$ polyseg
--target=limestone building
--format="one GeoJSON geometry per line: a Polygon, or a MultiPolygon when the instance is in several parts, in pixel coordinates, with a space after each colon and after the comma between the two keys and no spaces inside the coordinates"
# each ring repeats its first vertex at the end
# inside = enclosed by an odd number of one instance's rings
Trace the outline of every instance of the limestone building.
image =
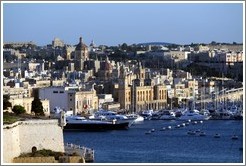
{"type": "MultiPolygon", "coordinates": [[[[165,85],[163,84],[154,84],[152,80],[149,75],[146,78],[145,68],[143,68],[140,63],[136,69],[135,68],[134,74],[127,74],[121,77],[124,79],[120,79],[121,81],[119,85],[118,94],[118,101],[120,102],[121,108],[131,112],[138,112],[149,109],[158,110],[165,108],[167,105],[167,89],[165,85]]],[[[125,73],[122,70],[121,73],[125,73]]]]}
{"type": "Polygon", "coordinates": [[[52,42],[52,47],[55,47],[53,48],[58,47],[64,47],[64,42],[58,38],[54,38],[54,40],[52,42]]]}
{"type": "Polygon", "coordinates": [[[75,50],[75,55],[76,67],[75,65],[76,70],[83,70],[84,68],[84,62],[89,59],[89,55],[88,48],[83,42],[82,37],[80,37],[79,42],[76,47],[75,50]]]}
{"type": "MultiPolygon", "coordinates": [[[[14,98],[14,99],[12,98],[9,100],[12,105],[12,107],[16,105],[20,105],[24,107],[26,111],[27,114],[32,114],[31,110],[32,106],[32,102],[34,99],[34,97],[27,97],[23,98],[14,98]]],[[[43,109],[45,116],[49,116],[50,114],[50,109],[49,100],[43,99],[45,100],[41,100],[41,101],[43,108],[43,109]]]]}
{"type": "Polygon", "coordinates": [[[95,88],[89,89],[84,89],[80,87],[65,87],[61,86],[59,87],[48,87],[39,89],[39,98],[44,99],[46,99],[50,101],[50,108],[51,112],[55,110],[58,107],[65,110],[66,111],[73,111],[74,114],[87,113],[89,112],[87,111],[97,110],[98,108],[98,98],[94,89],[95,88]]]}
{"type": "Polygon", "coordinates": [[[75,47],[74,46],[70,46],[66,45],[64,48],[65,55],[65,59],[68,60],[70,60],[74,58],[75,47]]]}
{"type": "Polygon", "coordinates": [[[99,80],[103,80],[105,81],[111,79],[112,75],[113,68],[113,64],[111,64],[111,63],[108,58],[108,56],[105,61],[101,62],[100,67],[100,69],[98,71],[98,76],[99,80]]]}

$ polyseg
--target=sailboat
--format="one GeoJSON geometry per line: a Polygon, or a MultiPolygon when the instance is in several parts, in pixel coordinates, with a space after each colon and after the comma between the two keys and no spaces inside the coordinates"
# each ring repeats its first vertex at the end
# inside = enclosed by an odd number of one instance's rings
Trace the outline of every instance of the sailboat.
{"type": "Polygon", "coordinates": [[[159,117],[160,120],[175,120],[176,119],[176,115],[174,111],[173,110],[173,104],[172,97],[170,97],[171,102],[170,103],[170,108],[162,110],[161,113],[161,115],[159,117]]]}
{"type": "Polygon", "coordinates": [[[205,104],[204,99],[206,88],[206,86],[204,80],[203,81],[203,86],[201,94],[201,108],[200,112],[201,114],[209,116],[210,114],[209,110],[207,109],[206,108],[206,102],[205,104]]]}
{"type": "Polygon", "coordinates": [[[223,102],[218,102],[218,96],[221,92],[224,97],[226,89],[225,87],[224,89],[224,80],[223,82],[224,77],[222,73],[222,90],[217,93],[216,100],[216,113],[213,117],[213,119],[218,119],[223,120],[232,119],[233,117],[232,113],[229,111],[228,111],[227,107],[227,103],[225,102],[225,98],[223,98],[223,102]]]}
{"type": "Polygon", "coordinates": [[[194,78],[193,89],[193,99],[189,101],[188,107],[184,112],[178,119],[179,120],[186,120],[184,121],[191,120],[207,120],[211,117],[207,115],[204,115],[200,114],[200,113],[195,107],[195,98],[196,100],[195,93],[195,86],[194,88],[195,83],[195,79],[194,78]]]}

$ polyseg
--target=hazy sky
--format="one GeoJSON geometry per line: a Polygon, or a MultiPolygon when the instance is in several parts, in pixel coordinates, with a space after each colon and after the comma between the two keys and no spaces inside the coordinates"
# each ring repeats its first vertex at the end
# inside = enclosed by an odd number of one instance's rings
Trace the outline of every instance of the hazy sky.
{"type": "Polygon", "coordinates": [[[111,45],[117,45],[125,42],[129,44],[145,42],[168,42],[180,44],[189,44],[192,42],[208,43],[212,41],[223,42],[243,42],[243,4],[221,3],[198,3],[194,4],[188,3],[171,3],[145,4],[141,3],[129,4],[115,4],[98,3],[94,4],[76,3],[67,4],[57,3],[54,4],[50,3],[32,3],[6,4],[3,5],[3,42],[32,41],[39,45],[43,45],[50,44],[55,36],[61,39],[68,44],[77,44],[81,35],[85,43],[89,45],[92,39],[98,45],[102,44],[111,45]]]}

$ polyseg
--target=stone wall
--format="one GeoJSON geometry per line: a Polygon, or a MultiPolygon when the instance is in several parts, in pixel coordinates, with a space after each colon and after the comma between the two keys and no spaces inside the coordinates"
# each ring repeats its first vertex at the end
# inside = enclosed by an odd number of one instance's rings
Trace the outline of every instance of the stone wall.
{"type": "Polygon", "coordinates": [[[19,158],[14,158],[13,161],[13,163],[56,163],[59,161],[56,161],[54,157],[17,157],[19,158]]]}
{"type": "Polygon", "coordinates": [[[18,157],[21,153],[27,153],[31,152],[32,148],[32,147],[36,146],[37,150],[45,149],[49,149],[53,151],[64,152],[64,145],[62,128],[58,125],[58,120],[28,120],[26,121],[20,121],[10,125],[4,125],[3,128],[3,162],[6,163],[12,163],[14,157],[18,157]]]}
{"type": "Polygon", "coordinates": [[[85,163],[85,161],[83,157],[77,156],[61,156],[60,155],[59,160],[54,160],[56,159],[52,156],[53,157],[21,157],[15,158],[13,159],[13,163],[85,163]]]}
{"type": "Polygon", "coordinates": [[[11,160],[15,157],[19,156],[21,154],[19,146],[20,145],[19,132],[19,125],[18,127],[19,122],[17,122],[11,125],[4,125],[2,142],[3,160],[4,163],[7,162],[9,163],[13,161],[11,160]],[[7,129],[9,127],[13,127],[9,129],[7,129]],[[5,128],[6,127],[6,130],[5,128]]]}

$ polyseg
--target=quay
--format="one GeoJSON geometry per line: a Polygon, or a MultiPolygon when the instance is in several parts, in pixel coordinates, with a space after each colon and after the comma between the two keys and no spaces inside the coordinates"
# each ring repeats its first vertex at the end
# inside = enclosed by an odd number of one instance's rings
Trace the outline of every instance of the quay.
{"type": "Polygon", "coordinates": [[[94,160],[94,150],[90,148],[85,147],[83,146],[70,143],[66,143],[64,146],[65,150],[65,153],[69,154],[73,154],[75,153],[84,158],[86,163],[91,162],[95,161],[94,160]]]}

